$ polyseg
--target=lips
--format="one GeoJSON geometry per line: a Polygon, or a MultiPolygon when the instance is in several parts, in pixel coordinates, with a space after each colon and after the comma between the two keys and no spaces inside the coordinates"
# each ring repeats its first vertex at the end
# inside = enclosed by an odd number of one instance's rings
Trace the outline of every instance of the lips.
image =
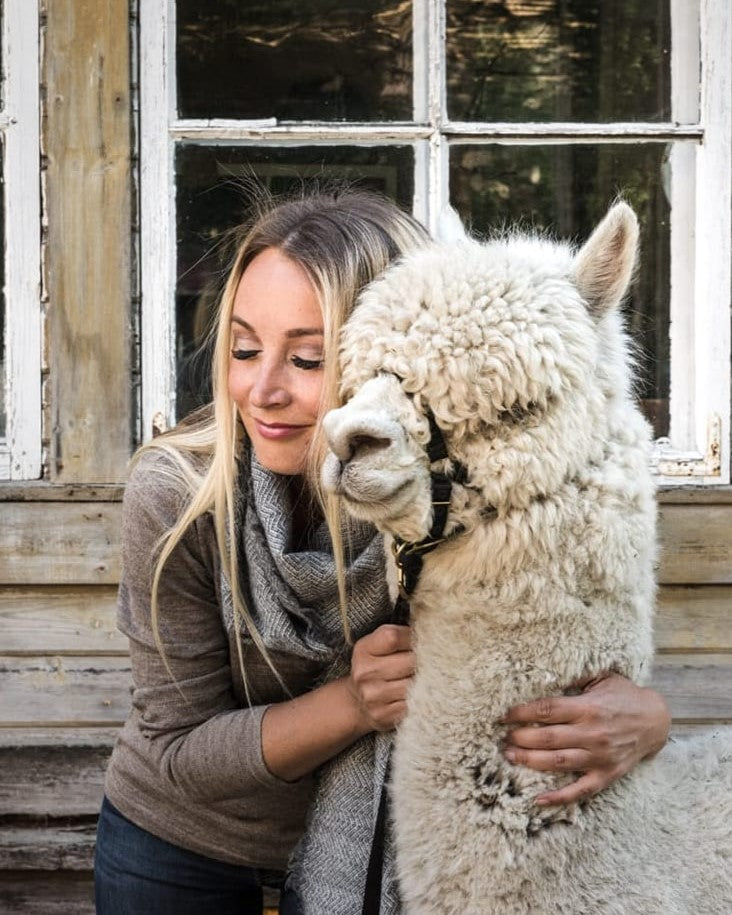
{"type": "Polygon", "coordinates": [[[279,423],[265,423],[255,419],[254,423],[258,434],[264,438],[274,440],[286,438],[294,436],[309,428],[307,425],[299,425],[279,423]]]}

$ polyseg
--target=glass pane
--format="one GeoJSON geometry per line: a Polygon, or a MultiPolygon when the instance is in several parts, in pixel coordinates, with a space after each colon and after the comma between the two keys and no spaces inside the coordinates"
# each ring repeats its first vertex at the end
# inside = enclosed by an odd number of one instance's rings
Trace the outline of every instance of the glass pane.
{"type": "Polygon", "coordinates": [[[449,116],[455,120],[500,122],[545,121],[670,121],[670,0],[477,0],[447,0],[447,71],[449,116]]]}
{"type": "Polygon", "coordinates": [[[177,230],[176,353],[178,365],[177,412],[179,418],[210,399],[208,356],[201,347],[225,277],[224,272],[229,252],[227,231],[240,223],[252,198],[254,180],[277,195],[298,188],[310,178],[322,182],[347,180],[386,194],[397,201],[404,209],[411,210],[414,188],[413,180],[414,156],[412,147],[386,147],[320,146],[290,147],[204,146],[185,144],[178,147],[176,153],[177,191],[177,230]]]}
{"type": "Polygon", "coordinates": [[[275,118],[282,120],[412,120],[412,86],[411,3],[400,0],[310,0],[253,0],[249,3],[238,0],[177,0],[177,66],[179,115],[186,118],[221,117],[242,119],[275,118]]]}
{"type": "Polygon", "coordinates": [[[641,226],[641,261],[626,307],[627,325],[638,347],[640,378],[638,392],[646,415],[653,424],[656,436],[668,435],[669,359],[670,235],[670,209],[665,189],[668,177],[668,148],[667,144],[616,144],[513,147],[492,145],[452,146],[450,158],[450,198],[464,220],[479,234],[516,223],[529,230],[548,230],[557,237],[585,240],[619,193],[636,210],[641,226]]]}

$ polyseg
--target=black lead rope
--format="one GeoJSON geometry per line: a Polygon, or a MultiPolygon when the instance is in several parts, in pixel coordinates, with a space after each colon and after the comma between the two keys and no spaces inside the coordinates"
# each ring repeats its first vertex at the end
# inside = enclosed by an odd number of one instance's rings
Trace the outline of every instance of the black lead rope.
{"type": "MultiPolygon", "coordinates": [[[[452,486],[453,482],[466,483],[468,478],[466,467],[454,461],[451,477],[442,472],[431,471],[431,494],[433,509],[433,521],[427,537],[418,542],[408,542],[396,537],[391,545],[398,571],[399,593],[392,611],[391,622],[401,625],[408,625],[410,617],[409,598],[416,588],[423,565],[423,556],[445,541],[463,532],[464,528],[460,525],[444,537],[444,530],[447,522],[452,486]]],[[[367,870],[362,915],[380,915],[382,890],[385,841],[389,807],[388,785],[391,768],[391,755],[388,756],[384,775],[367,870]]],[[[426,414],[430,428],[430,440],[426,450],[430,463],[446,459],[448,455],[444,438],[430,409],[426,414]]]]}

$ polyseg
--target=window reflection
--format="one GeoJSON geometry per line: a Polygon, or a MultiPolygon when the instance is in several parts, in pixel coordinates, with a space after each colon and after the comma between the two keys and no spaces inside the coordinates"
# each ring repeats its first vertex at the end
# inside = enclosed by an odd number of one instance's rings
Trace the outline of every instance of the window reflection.
{"type": "Polygon", "coordinates": [[[275,117],[280,120],[410,120],[412,116],[412,0],[362,0],[301,2],[297,0],[177,0],[177,36],[178,107],[181,118],[217,117],[251,119],[275,117]]]}
{"type": "Polygon", "coordinates": [[[664,189],[668,176],[668,145],[660,143],[644,144],[561,145],[520,147],[489,145],[452,146],[450,158],[450,199],[475,233],[487,233],[515,223],[527,230],[548,231],[563,238],[585,240],[619,193],[636,210],[641,226],[641,262],[625,307],[628,327],[638,349],[640,376],[638,391],[645,413],[654,426],[656,436],[668,435],[670,254],[670,208],[664,189]]]}
{"type": "Polygon", "coordinates": [[[176,155],[177,188],[177,286],[176,295],[177,417],[181,417],[210,399],[209,358],[204,342],[225,278],[235,239],[230,230],[241,223],[258,189],[263,188],[276,195],[297,191],[306,183],[316,181],[321,184],[346,181],[389,195],[408,211],[412,207],[414,158],[412,147],[308,146],[304,147],[206,146],[187,144],[178,147],[176,155]]]}
{"type": "Polygon", "coordinates": [[[449,115],[453,120],[501,122],[544,121],[670,121],[670,3],[664,0],[447,0],[447,70],[449,115]]]}

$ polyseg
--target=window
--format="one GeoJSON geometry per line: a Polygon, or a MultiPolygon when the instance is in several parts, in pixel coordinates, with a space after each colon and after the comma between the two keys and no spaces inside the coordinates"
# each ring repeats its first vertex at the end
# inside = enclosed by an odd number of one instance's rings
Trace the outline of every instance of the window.
{"type": "Polygon", "coordinates": [[[1,294],[0,305],[0,479],[32,479],[41,476],[41,389],[40,342],[40,268],[38,50],[39,25],[37,0],[5,0],[0,7],[2,19],[2,99],[0,111],[0,141],[2,153],[2,182],[0,186],[0,230],[4,255],[0,259],[1,294]]]}
{"type": "Polygon", "coordinates": [[[244,205],[248,175],[278,189],[307,176],[353,176],[392,195],[432,228],[448,199],[478,234],[514,221],[566,237],[584,238],[619,193],[634,206],[642,222],[642,264],[627,307],[628,323],[639,349],[642,375],[638,397],[658,436],[655,460],[662,481],[728,482],[730,355],[730,42],[732,11],[727,0],[627,0],[622,5],[585,0],[374,0],[359,2],[284,0],[194,2],[190,0],[147,0],[141,7],[141,193],[143,324],[143,418],[146,437],[195,405],[203,374],[194,356],[221,278],[219,252],[244,205]]]}

